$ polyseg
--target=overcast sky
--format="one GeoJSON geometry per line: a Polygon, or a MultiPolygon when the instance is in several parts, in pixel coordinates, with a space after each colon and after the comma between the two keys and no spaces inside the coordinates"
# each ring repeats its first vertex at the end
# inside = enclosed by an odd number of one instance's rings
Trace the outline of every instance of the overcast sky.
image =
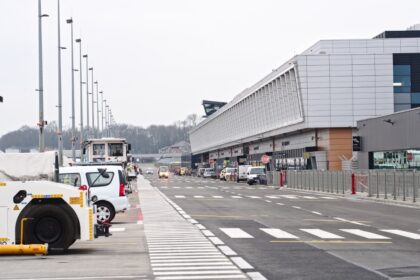
{"type": "MultiPolygon", "coordinates": [[[[401,30],[420,21],[420,0],[354,0],[350,1],[316,0],[296,0],[292,1],[268,0],[117,0],[61,0],[62,43],[67,49],[62,53],[63,113],[64,126],[69,128],[71,103],[70,28],[64,20],[73,16],[74,22],[75,38],[82,37],[83,53],[89,54],[89,64],[94,67],[94,78],[110,103],[117,122],[143,126],[154,124],[171,124],[177,120],[181,120],[191,113],[204,114],[201,104],[202,99],[228,101],[244,89],[250,86],[294,55],[300,53],[320,39],[370,38],[386,30],[401,30]]],[[[0,0],[0,93],[5,99],[0,106],[0,135],[25,125],[35,126],[38,119],[38,95],[35,90],[38,86],[37,0],[0,0]]],[[[43,20],[45,119],[49,121],[57,120],[58,73],[57,66],[57,0],[43,0],[43,13],[51,15],[43,20]]],[[[76,104],[79,104],[79,77],[76,72],[76,104]]],[[[79,68],[79,51],[75,44],[75,67],[79,68]]],[[[80,123],[78,105],[76,111],[76,124],[80,123]]]]}

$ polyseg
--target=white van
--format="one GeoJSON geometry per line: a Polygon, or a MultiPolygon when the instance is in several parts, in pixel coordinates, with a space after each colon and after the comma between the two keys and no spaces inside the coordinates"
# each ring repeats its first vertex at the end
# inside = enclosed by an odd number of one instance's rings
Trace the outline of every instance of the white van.
{"type": "Polygon", "coordinates": [[[111,222],[114,218],[116,213],[123,212],[129,208],[129,202],[125,192],[125,188],[127,183],[125,179],[122,166],[117,165],[90,165],[84,166],[61,167],[59,170],[59,182],[77,187],[84,186],[89,190],[90,197],[97,207],[97,217],[98,223],[104,223],[111,222]]]}
{"type": "Polygon", "coordinates": [[[254,167],[249,167],[247,171],[247,182],[249,185],[253,185],[254,184],[259,180],[259,176],[264,175],[266,174],[266,170],[264,166],[256,166],[254,167]]]}
{"type": "Polygon", "coordinates": [[[238,168],[238,175],[237,182],[242,181],[247,181],[247,172],[249,167],[253,167],[250,165],[239,165],[238,168]]]}

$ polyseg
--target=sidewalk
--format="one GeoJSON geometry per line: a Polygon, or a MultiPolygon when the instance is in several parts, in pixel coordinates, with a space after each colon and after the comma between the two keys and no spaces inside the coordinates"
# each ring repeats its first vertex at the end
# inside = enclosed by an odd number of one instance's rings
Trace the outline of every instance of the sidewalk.
{"type": "Polygon", "coordinates": [[[192,224],[198,223],[180,209],[176,204],[171,201],[158,190],[150,185],[150,182],[142,176],[138,176],[137,181],[137,187],[139,192],[140,204],[144,219],[144,228],[150,256],[151,265],[156,279],[166,280],[209,279],[248,279],[248,277],[207,238],[203,234],[197,227],[192,224]]]}

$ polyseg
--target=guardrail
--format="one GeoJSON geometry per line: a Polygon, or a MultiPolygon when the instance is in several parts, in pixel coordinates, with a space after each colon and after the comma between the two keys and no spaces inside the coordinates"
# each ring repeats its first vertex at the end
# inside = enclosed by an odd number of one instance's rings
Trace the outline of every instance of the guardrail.
{"type": "MultiPolygon", "coordinates": [[[[335,171],[303,170],[305,171],[287,171],[287,187],[290,188],[331,193],[342,194],[352,193],[353,194],[365,194],[369,197],[407,201],[408,199],[415,203],[418,199],[420,190],[420,172],[412,171],[376,170],[335,171]]],[[[273,174],[273,185],[275,185],[275,176],[277,175],[273,174]]]]}
{"type": "Polygon", "coordinates": [[[287,171],[268,171],[266,175],[267,177],[267,184],[270,185],[281,187],[287,184],[287,171]]]}

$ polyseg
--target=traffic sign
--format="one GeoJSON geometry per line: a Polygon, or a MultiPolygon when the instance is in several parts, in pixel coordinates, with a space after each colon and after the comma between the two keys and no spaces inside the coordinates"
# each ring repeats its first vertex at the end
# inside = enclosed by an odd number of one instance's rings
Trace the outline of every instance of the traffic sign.
{"type": "Polygon", "coordinates": [[[268,164],[270,160],[270,157],[267,155],[263,155],[261,158],[261,162],[264,164],[268,164]]]}

